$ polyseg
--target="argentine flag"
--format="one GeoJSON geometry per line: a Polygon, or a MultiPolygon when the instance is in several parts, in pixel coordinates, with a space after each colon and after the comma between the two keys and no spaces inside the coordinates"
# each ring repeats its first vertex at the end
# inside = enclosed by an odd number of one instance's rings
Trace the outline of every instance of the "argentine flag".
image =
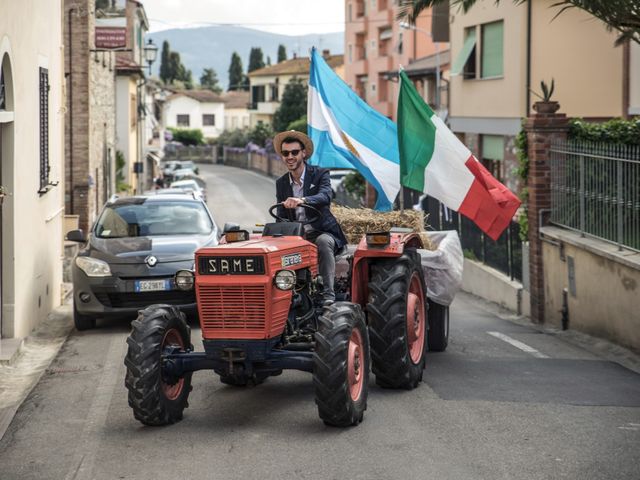
{"type": "Polygon", "coordinates": [[[314,47],[311,53],[311,64],[308,94],[308,134],[314,144],[314,152],[308,163],[327,168],[356,168],[378,192],[375,210],[391,210],[400,188],[400,172],[397,129],[393,122],[370,107],[338,77],[326,63],[314,47]]]}

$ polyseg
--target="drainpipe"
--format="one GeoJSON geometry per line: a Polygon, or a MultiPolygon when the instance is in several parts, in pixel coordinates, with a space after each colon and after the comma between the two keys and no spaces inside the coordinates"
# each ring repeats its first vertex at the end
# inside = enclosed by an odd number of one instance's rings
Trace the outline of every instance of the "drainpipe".
{"type": "Polygon", "coordinates": [[[526,117],[529,117],[530,113],[531,89],[531,20],[532,2],[531,0],[527,0],[527,22],[526,45],[526,117]]]}
{"type": "Polygon", "coordinates": [[[73,122],[73,92],[72,69],[72,18],[72,13],[79,10],[73,5],[68,11],[68,30],[67,34],[69,47],[68,49],[69,67],[68,79],[69,83],[69,134],[69,180],[70,202],[70,214],[74,214],[74,196],[73,173],[73,122]]]}

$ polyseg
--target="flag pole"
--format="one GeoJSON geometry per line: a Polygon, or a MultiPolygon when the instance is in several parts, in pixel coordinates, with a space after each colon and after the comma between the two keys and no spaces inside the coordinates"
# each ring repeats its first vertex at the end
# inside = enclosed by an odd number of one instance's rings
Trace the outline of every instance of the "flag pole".
{"type": "MultiPolygon", "coordinates": [[[[402,215],[404,212],[404,187],[401,183],[402,179],[400,179],[400,208],[402,215]]],[[[399,83],[398,94],[400,91],[400,82],[402,82],[402,79],[400,75],[398,77],[399,83]]],[[[399,64],[399,73],[404,70],[402,64],[399,64]]],[[[396,108],[396,113],[397,111],[397,106],[396,108]]],[[[399,149],[399,145],[398,143],[398,147],[399,149]]]]}

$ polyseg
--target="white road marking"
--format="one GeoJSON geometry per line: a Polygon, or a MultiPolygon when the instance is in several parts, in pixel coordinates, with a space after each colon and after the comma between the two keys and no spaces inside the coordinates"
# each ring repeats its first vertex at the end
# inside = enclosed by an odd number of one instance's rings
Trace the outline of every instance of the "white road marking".
{"type": "Polygon", "coordinates": [[[532,355],[537,358],[551,358],[544,354],[524,343],[514,339],[502,333],[493,331],[489,331],[488,334],[493,336],[508,343],[517,348],[523,351],[532,355]]]}
{"type": "Polygon", "coordinates": [[[96,457],[100,444],[100,438],[105,426],[110,405],[116,385],[122,381],[121,367],[123,368],[124,351],[126,343],[123,337],[118,335],[112,338],[103,369],[103,374],[97,387],[91,405],[89,409],[73,460],[72,467],[66,476],[64,480],[81,480],[94,478],[93,471],[96,457]]]}
{"type": "Polygon", "coordinates": [[[624,430],[636,431],[640,431],[640,424],[632,423],[627,423],[626,425],[620,426],[617,428],[624,430]]]}

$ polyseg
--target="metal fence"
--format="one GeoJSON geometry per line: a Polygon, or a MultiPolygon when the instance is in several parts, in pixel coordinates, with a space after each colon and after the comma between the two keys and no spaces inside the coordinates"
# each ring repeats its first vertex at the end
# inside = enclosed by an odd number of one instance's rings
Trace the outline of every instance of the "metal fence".
{"type": "Polygon", "coordinates": [[[555,224],[635,250],[640,251],[640,146],[635,146],[568,141],[553,143],[550,150],[551,156],[551,223],[555,224]]]}
{"type": "Polygon", "coordinates": [[[456,212],[448,210],[437,200],[427,196],[422,200],[422,207],[429,215],[427,219],[428,226],[435,230],[456,230],[460,236],[461,244],[466,256],[482,262],[515,280],[522,282],[523,278],[523,265],[522,261],[523,249],[519,235],[520,225],[513,221],[496,242],[488,237],[470,220],[456,212]]]}

